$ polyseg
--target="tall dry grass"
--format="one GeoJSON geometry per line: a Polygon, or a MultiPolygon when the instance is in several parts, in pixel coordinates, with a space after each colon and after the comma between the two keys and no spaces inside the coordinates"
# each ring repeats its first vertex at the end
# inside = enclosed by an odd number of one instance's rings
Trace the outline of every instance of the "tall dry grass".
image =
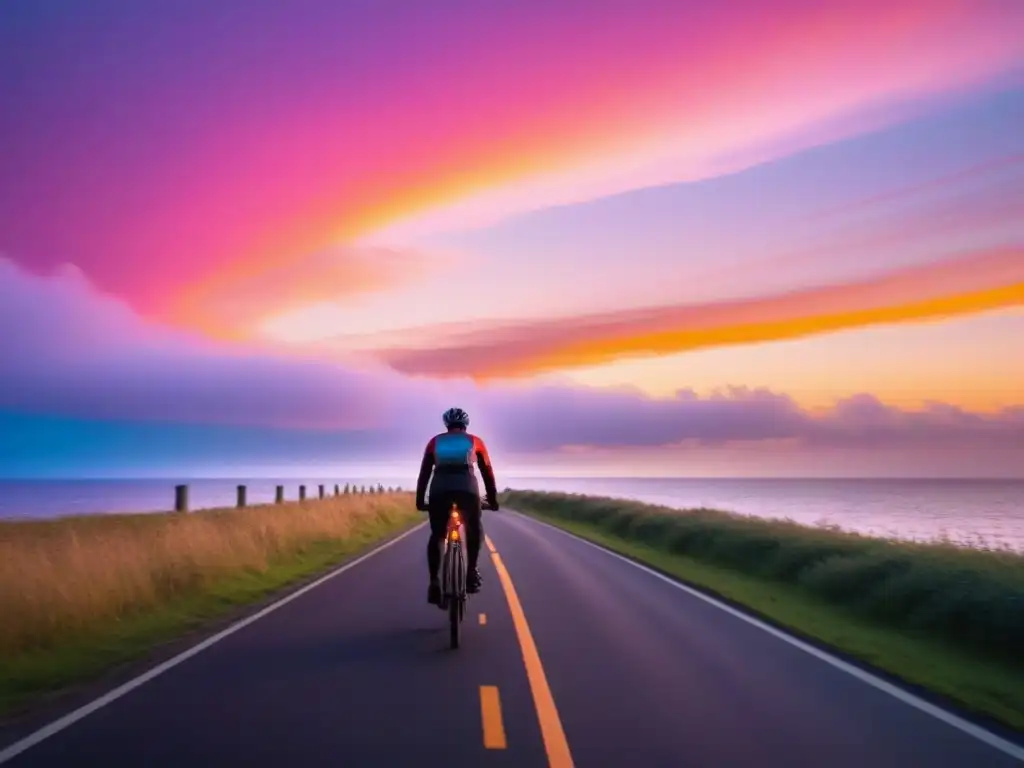
{"type": "Polygon", "coordinates": [[[263,573],[272,565],[303,554],[311,547],[356,536],[382,532],[416,516],[411,493],[342,496],[321,500],[179,514],[114,515],[70,517],[49,521],[0,522],[0,656],[51,648],[71,637],[207,589],[226,576],[247,572],[263,573]]]}

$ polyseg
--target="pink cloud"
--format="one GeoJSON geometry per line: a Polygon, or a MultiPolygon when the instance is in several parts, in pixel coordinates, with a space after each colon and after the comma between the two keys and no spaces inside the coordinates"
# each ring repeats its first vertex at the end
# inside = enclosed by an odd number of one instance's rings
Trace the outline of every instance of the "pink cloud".
{"type": "Polygon", "coordinates": [[[641,186],[711,173],[821,140],[865,128],[863,113],[898,113],[990,81],[1019,66],[1024,14],[1017,3],[919,0],[825,4],[803,0],[765,0],[701,7],[684,2],[612,3],[598,7],[525,2],[422,7],[394,16],[374,5],[323,3],[305,13],[255,1],[242,6],[204,5],[183,25],[176,9],[152,7],[112,20],[99,8],[64,21],[42,16],[0,28],[22,31],[18,44],[0,45],[5,110],[0,118],[0,238],[40,274],[66,259],[77,263],[102,290],[117,294],[142,313],[214,331],[224,312],[217,302],[233,290],[258,313],[265,292],[244,296],[249,281],[421,214],[495,192],[499,214],[641,186]],[[542,177],[543,197],[525,193],[515,185],[542,177]]]}
{"type": "Polygon", "coordinates": [[[339,301],[410,284],[434,269],[444,266],[448,258],[391,248],[363,246],[359,247],[342,245],[324,250],[290,263],[278,265],[266,270],[236,277],[229,289],[193,299],[201,302],[208,327],[217,330],[218,335],[251,336],[254,329],[263,319],[323,302],[339,301]]]}

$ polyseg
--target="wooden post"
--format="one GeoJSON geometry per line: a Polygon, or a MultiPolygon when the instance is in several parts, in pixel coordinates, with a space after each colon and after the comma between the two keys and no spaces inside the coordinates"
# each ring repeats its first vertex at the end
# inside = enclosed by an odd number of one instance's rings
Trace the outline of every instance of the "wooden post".
{"type": "Polygon", "coordinates": [[[346,483],[343,491],[345,495],[349,495],[351,493],[350,484],[346,483]]]}
{"type": "Polygon", "coordinates": [[[361,495],[366,493],[366,486],[364,485],[360,487],[360,493],[361,495]]]}
{"type": "Polygon", "coordinates": [[[237,507],[242,508],[246,506],[246,485],[237,485],[237,507]]]}
{"type": "Polygon", "coordinates": [[[175,485],[175,511],[184,513],[188,511],[188,485],[183,484],[175,485]]]}
{"type": "Polygon", "coordinates": [[[299,500],[304,501],[306,497],[306,485],[299,485],[299,500]]]}
{"type": "Polygon", "coordinates": [[[318,489],[318,495],[320,500],[324,499],[325,495],[325,488],[324,484],[319,484],[318,489]]]}
{"type": "Polygon", "coordinates": [[[337,498],[340,494],[339,484],[335,484],[334,487],[334,494],[337,498]]]}
{"type": "Polygon", "coordinates": [[[284,502],[284,485],[277,485],[275,492],[275,504],[280,504],[284,502]]]}

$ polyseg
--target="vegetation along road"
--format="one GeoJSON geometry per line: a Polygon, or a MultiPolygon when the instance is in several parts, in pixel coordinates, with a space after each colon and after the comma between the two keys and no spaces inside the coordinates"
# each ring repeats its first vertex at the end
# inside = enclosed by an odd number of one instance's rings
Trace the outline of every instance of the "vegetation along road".
{"type": "Polygon", "coordinates": [[[16,766],[328,765],[515,766],[868,766],[1017,766],[1024,755],[1010,728],[983,727],[850,662],[648,568],[538,519],[554,520],[596,539],[603,535],[578,515],[574,522],[534,496],[512,493],[507,500],[530,515],[508,510],[485,513],[487,547],[480,560],[485,589],[471,598],[461,649],[449,650],[445,615],[425,602],[424,527],[417,526],[242,620],[63,716],[14,728],[0,746],[0,763],[16,766]]]}

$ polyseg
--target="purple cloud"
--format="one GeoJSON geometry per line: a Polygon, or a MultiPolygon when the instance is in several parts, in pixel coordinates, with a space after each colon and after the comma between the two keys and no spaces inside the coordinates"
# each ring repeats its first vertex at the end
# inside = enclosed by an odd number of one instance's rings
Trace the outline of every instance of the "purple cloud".
{"type": "Polygon", "coordinates": [[[410,385],[398,375],[349,369],[329,362],[270,354],[260,349],[216,344],[193,335],[145,323],[124,303],[96,292],[79,270],[68,265],[43,278],[28,273],[0,258],[0,329],[5,353],[0,363],[0,407],[100,418],[236,424],[265,424],[311,428],[363,428],[380,425],[380,404],[401,404],[410,385]]]}
{"type": "Polygon", "coordinates": [[[745,441],[796,441],[803,445],[839,447],[927,447],[944,441],[965,446],[998,446],[1024,453],[1024,407],[1009,408],[993,414],[971,413],[950,405],[937,403],[917,411],[906,411],[884,404],[871,394],[860,394],[839,401],[823,415],[803,410],[791,397],[763,389],[731,388],[704,398],[689,390],[680,390],[673,398],[655,399],[628,390],[584,390],[550,387],[525,391],[511,398],[495,393],[487,404],[487,413],[504,442],[524,452],[553,450],[566,446],[594,446],[626,448],[667,446],[684,443],[716,446],[745,441]]]}
{"type": "Polygon", "coordinates": [[[512,453],[541,453],[573,447],[644,448],[685,444],[713,447],[752,441],[844,448],[907,447],[1003,448],[1012,453],[1024,453],[1024,405],[992,414],[971,413],[947,404],[932,404],[916,412],[890,407],[866,393],[842,400],[824,414],[805,410],[787,395],[737,386],[706,397],[684,389],[671,398],[652,399],[635,390],[584,388],[562,385],[477,386],[469,382],[407,378],[386,369],[360,368],[251,347],[227,346],[144,322],[123,303],[95,291],[79,270],[68,266],[46,277],[35,276],[0,258],[0,333],[5,353],[0,360],[0,409],[122,420],[290,427],[353,432],[372,430],[377,443],[383,433],[398,446],[426,439],[439,425],[439,413],[450,404],[463,405],[494,448],[512,453]]]}

